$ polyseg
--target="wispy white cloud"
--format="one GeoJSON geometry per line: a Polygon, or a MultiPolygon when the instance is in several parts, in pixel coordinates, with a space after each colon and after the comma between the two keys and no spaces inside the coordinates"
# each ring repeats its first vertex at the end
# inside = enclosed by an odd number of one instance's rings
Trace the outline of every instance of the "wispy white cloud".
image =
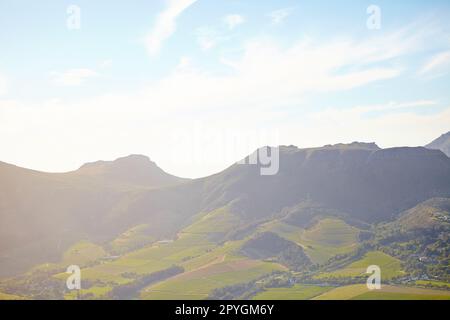
{"type": "Polygon", "coordinates": [[[448,71],[449,71],[450,63],[450,51],[446,51],[437,54],[430,58],[424,65],[419,72],[420,75],[426,75],[424,74],[434,73],[439,75],[448,71]]]}
{"type": "Polygon", "coordinates": [[[239,25],[243,24],[245,22],[245,18],[241,15],[237,14],[230,14],[228,15],[227,15],[223,18],[224,22],[228,27],[231,30],[238,26],[239,25]]]}
{"type": "Polygon", "coordinates": [[[167,0],[167,6],[165,10],[158,15],[156,22],[153,28],[145,40],[146,47],[150,55],[156,55],[160,50],[164,41],[171,37],[176,30],[176,21],[179,16],[188,8],[198,0],[167,0]]]}
{"type": "Polygon", "coordinates": [[[85,68],[80,68],[76,69],[70,69],[63,72],[53,72],[50,74],[55,84],[63,86],[78,86],[87,80],[96,77],[100,75],[97,72],[91,69],[85,68]]]}
{"type": "MultiPolygon", "coordinates": [[[[86,160],[86,154],[93,160],[100,158],[112,158],[129,153],[146,153],[166,169],[175,174],[197,176],[214,172],[230,164],[226,161],[214,166],[204,163],[198,166],[184,167],[172,162],[173,144],[169,143],[173,127],[190,134],[193,121],[201,121],[210,131],[233,128],[258,129],[280,129],[280,143],[311,146],[337,142],[371,139],[385,146],[422,143],[447,130],[450,119],[450,107],[439,113],[416,113],[414,108],[424,106],[433,107],[433,100],[411,101],[364,107],[365,100],[358,101],[362,106],[350,110],[334,109],[315,115],[306,109],[300,110],[309,94],[320,95],[354,89],[399,76],[408,66],[408,59],[400,66],[396,62],[407,55],[418,52],[429,37],[418,37],[415,29],[373,36],[356,41],[337,39],[324,42],[298,40],[287,47],[269,39],[254,39],[246,43],[242,50],[225,59],[227,69],[214,73],[210,68],[204,69],[198,67],[195,60],[184,59],[166,76],[132,92],[120,92],[74,101],[58,101],[50,103],[8,102],[0,101],[0,159],[34,159],[35,163],[58,168],[65,162],[75,167],[86,160]],[[304,117],[291,117],[284,107],[305,113],[304,117]],[[59,155],[56,146],[63,143],[71,150],[59,155]],[[376,117],[367,117],[366,112],[380,111],[376,117]],[[39,150],[50,150],[44,156],[39,150]],[[26,147],[18,149],[17,143],[26,147]]],[[[221,152],[223,145],[211,144],[210,153],[221,152]]]]}
{"type": "Polygon", "coordinates": [[[282,8],[284,9],[279,9],[271,12],[268,16],[270,17],[272,24],[274,24],[274,25],[282,23],[292,12],[292,8],[282,8]]]}

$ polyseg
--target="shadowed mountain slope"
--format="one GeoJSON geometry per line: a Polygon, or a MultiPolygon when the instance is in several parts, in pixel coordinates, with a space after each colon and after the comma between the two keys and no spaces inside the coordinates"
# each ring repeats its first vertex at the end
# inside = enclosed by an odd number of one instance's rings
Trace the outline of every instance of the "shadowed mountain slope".
{"type": "Polygon", "coordinates": [[[146,157],[138,156],[131,156],[111,162],[100,162],[85,165],[76,171],[65,173],[45,173],[31,170],[0,162],[0,275],[12,272],[19,272],[37,263],[58,259],[63,251],[69,246],[80,239],[90,239],[94,241],[101,241],[116,236],[118,232],[123,232],[122,220],[115,215],[126,202],[140,192],[153,188],[182,183],[186,180],[165,173],[146,157]]]}
{"type": "Polygon", "coordinates": [[[380,149],[374,144],[354,143],[347,145],[342,144],[309,149],[299,149],[295,147],[280,147],[280,169],[277,175],[263,177],[260,173],[261,166],[236,164],[217,174],[206,178],[187,181],[166,174],[153,163],[143,156],[133,156],[110,162],[101,162],[85,165],[75,172],[59,174],[42,173],[0,163],[0,270],[3,275],[20,272],[36,264],[57,259],[68,246],[82,239],[101,243],[111,240],[127,230],[141,224],[147,224],[146,232],[154,238],[165,239],[174,237],[179,230],[195,222],[199,215],[227,206],[242,226],[269,219],[286,208],[294,207],[307,199],[331,209],[348,214],[351,218],[366,222],[379,222],[387,220],[429,198],[450,196],[450,159],[440,151],[421,148],[404,148],[380,149]]]}

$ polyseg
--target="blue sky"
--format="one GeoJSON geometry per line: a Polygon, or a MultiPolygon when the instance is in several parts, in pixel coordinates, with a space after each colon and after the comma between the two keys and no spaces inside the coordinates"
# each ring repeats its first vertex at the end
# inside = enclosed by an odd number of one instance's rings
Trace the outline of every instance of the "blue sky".
{"type": "Polygon", "coordinates": [[[71,170],[88,161],[113,158],[133,153],[147,154],[168,172],[194,178],[218,172],[261,145],[293,144],[307,147],[339,142],[374,141],[383,147],[422,145],[450,129],[450,1],[292,1],[205,0],[105,1],[42,1],[0,0],[0,160],[40,170],[53,171],[71,170]],[[372,30],[367,27],[367,8],[375,4],[380,10],[380,29],[372,30]],[[71,4],[80,9],[79,28],[70,30],[67,25],[75,16],[67,11],[71,4]]]}

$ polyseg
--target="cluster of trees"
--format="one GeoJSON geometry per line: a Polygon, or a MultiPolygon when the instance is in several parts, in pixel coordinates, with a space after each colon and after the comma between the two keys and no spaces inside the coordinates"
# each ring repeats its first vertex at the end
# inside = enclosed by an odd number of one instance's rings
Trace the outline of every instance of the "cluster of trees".
{"type": "Polygon", "coordinates": [[[447,225],[440,225],[432,228],[415,230],[408,232],[402,232],[398,229],[396,233],[391,230],[384,230],[378,242],[380,249],[387,253],[400,259],[406,272],[413,277],[427,276],[431,278],[449,282],[450,280],[450,271],[448,267],[450,259],[450,231],[447,225]]]}
{"type": "Polygon", "coordinates": [[[241,251],[243,254],[251,258],[258,259],[266,259],[270,258],[286,266],[291,270],[296,271],[300,271],[311,265],[312,263],[301,247],[294,243],[283,238],[272,232],[264,232],[259,234],[255,237],[249,240],[242,246],[241,251]]]}
{"type": "Polygon", "coordinates": [[[54,270],[49,271],[36,270],[32,274],[9,279],[1,284],[0,291],[9,294],[21,296],[25,296],[31,299],[54,300],[64,299],[64,295],[67,291],[65,282],[54,278],[54,270]]]}
{"type": "Polygon", "coordinates": [[[245,299],[248,297],[255,295],[261,291],[263,291],[261,287],[257,286],[255,281],[246,283],[242,283],[213,290],[209,295],[208,299],[215,300],[226,300],[245,299]]]}

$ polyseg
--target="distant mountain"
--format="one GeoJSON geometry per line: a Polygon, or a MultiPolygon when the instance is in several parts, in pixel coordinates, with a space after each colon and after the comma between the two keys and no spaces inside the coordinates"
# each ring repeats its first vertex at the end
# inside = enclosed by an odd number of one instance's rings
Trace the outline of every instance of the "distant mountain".
{"type": "Polygon", "coordinates": [[[450,132],[446,132],[448,133],[442,135],[438,138],[431,142],[430,144],[426,145],[426,148],[440,150],[445,153],[449,158],[450,156],[450,132]]]}
{"type": "MultiPolygon", "coordinates": [[[[280,169],[277,175],[265,176],[260,174],[261,165],[236,164],[217,174],[202,179],[186,180],[167,175],[147,158],[142,156],[132,156],[109,162],[100,162],[84,165],[77,171],[60,174],[42,173],[0,163],[0,275],[19,273],[36,264],[57,260],[67,247],[81,239],[101,243],[109,242],[133,227],[145,224],[146,235],[156,239],[173,239],[181,229],[198,222],[209,222],[201,217],[214,212],[210,218],[220,229],[231,220],[235,234],[289,210],[287,215],[301,224],[303,213],[312,216],[337,212],[352,219],[368,223],[386,221],[396,217],[399,213],[433,197],[450,197],[450,159],[440,151],[423,148],[403,148],[381,149],[374,144],[352,143],[305,149],[289,146],[279,147],[280,169]],[[300,204],[306,202],[321,204],[315,208],[304,209],[300,204]]],[[[218,242],[227,240],[230,236],[226,231],[216,231],[212,240],[218,242]]]]}
{"type": "Polygon", "coordinates": [[[165,172],[161,169],[152,161],[148,157],[141,155],[131,155],[112,161],[100,161],[83,165],[79,170],[75,172],[76,175],[85,176],[96,177],[102,180],[106,183],[113,184],[126,184],[134,186],[157,187],[162,187],[177,184],[189,180],[173,176],[165,172]]]}
{"type": "Polygon", "coordinates": [[[208,210],[220,207],[232,202],[234,209],[248,219],[261,218],[297,204],[306,199],[349,214],[363,221],[370,222],[382,221],[392,217],[398,213],[432,197],[450,195],[450,159],[441,152],[422,148],[402,148],[380,149],[373,145],[353,143],[349,145],[326,146],[321,148],[301,149],[294,147],[280,147],[280,169],[278,174],[271,176],[260,176],[260,166],[244,165],[235,165],[217,175],[208,178],[208,210]]]}
{"type": "Polygon", "coordinates": [[[35,171],[0,162],[0,275],[21,271],[37,263],[58,259],[63,251],[75,242],[85,238],[100,242],[115,236],[122,231],[121,219],[115,215],[125,201],[137,193],[154,188],[159,188],[187,181],[165,173],[145,156],[130,156],[109,162],[104,161],[83,165],[79,170],[66,173],[47,173],[35,171]]]}

